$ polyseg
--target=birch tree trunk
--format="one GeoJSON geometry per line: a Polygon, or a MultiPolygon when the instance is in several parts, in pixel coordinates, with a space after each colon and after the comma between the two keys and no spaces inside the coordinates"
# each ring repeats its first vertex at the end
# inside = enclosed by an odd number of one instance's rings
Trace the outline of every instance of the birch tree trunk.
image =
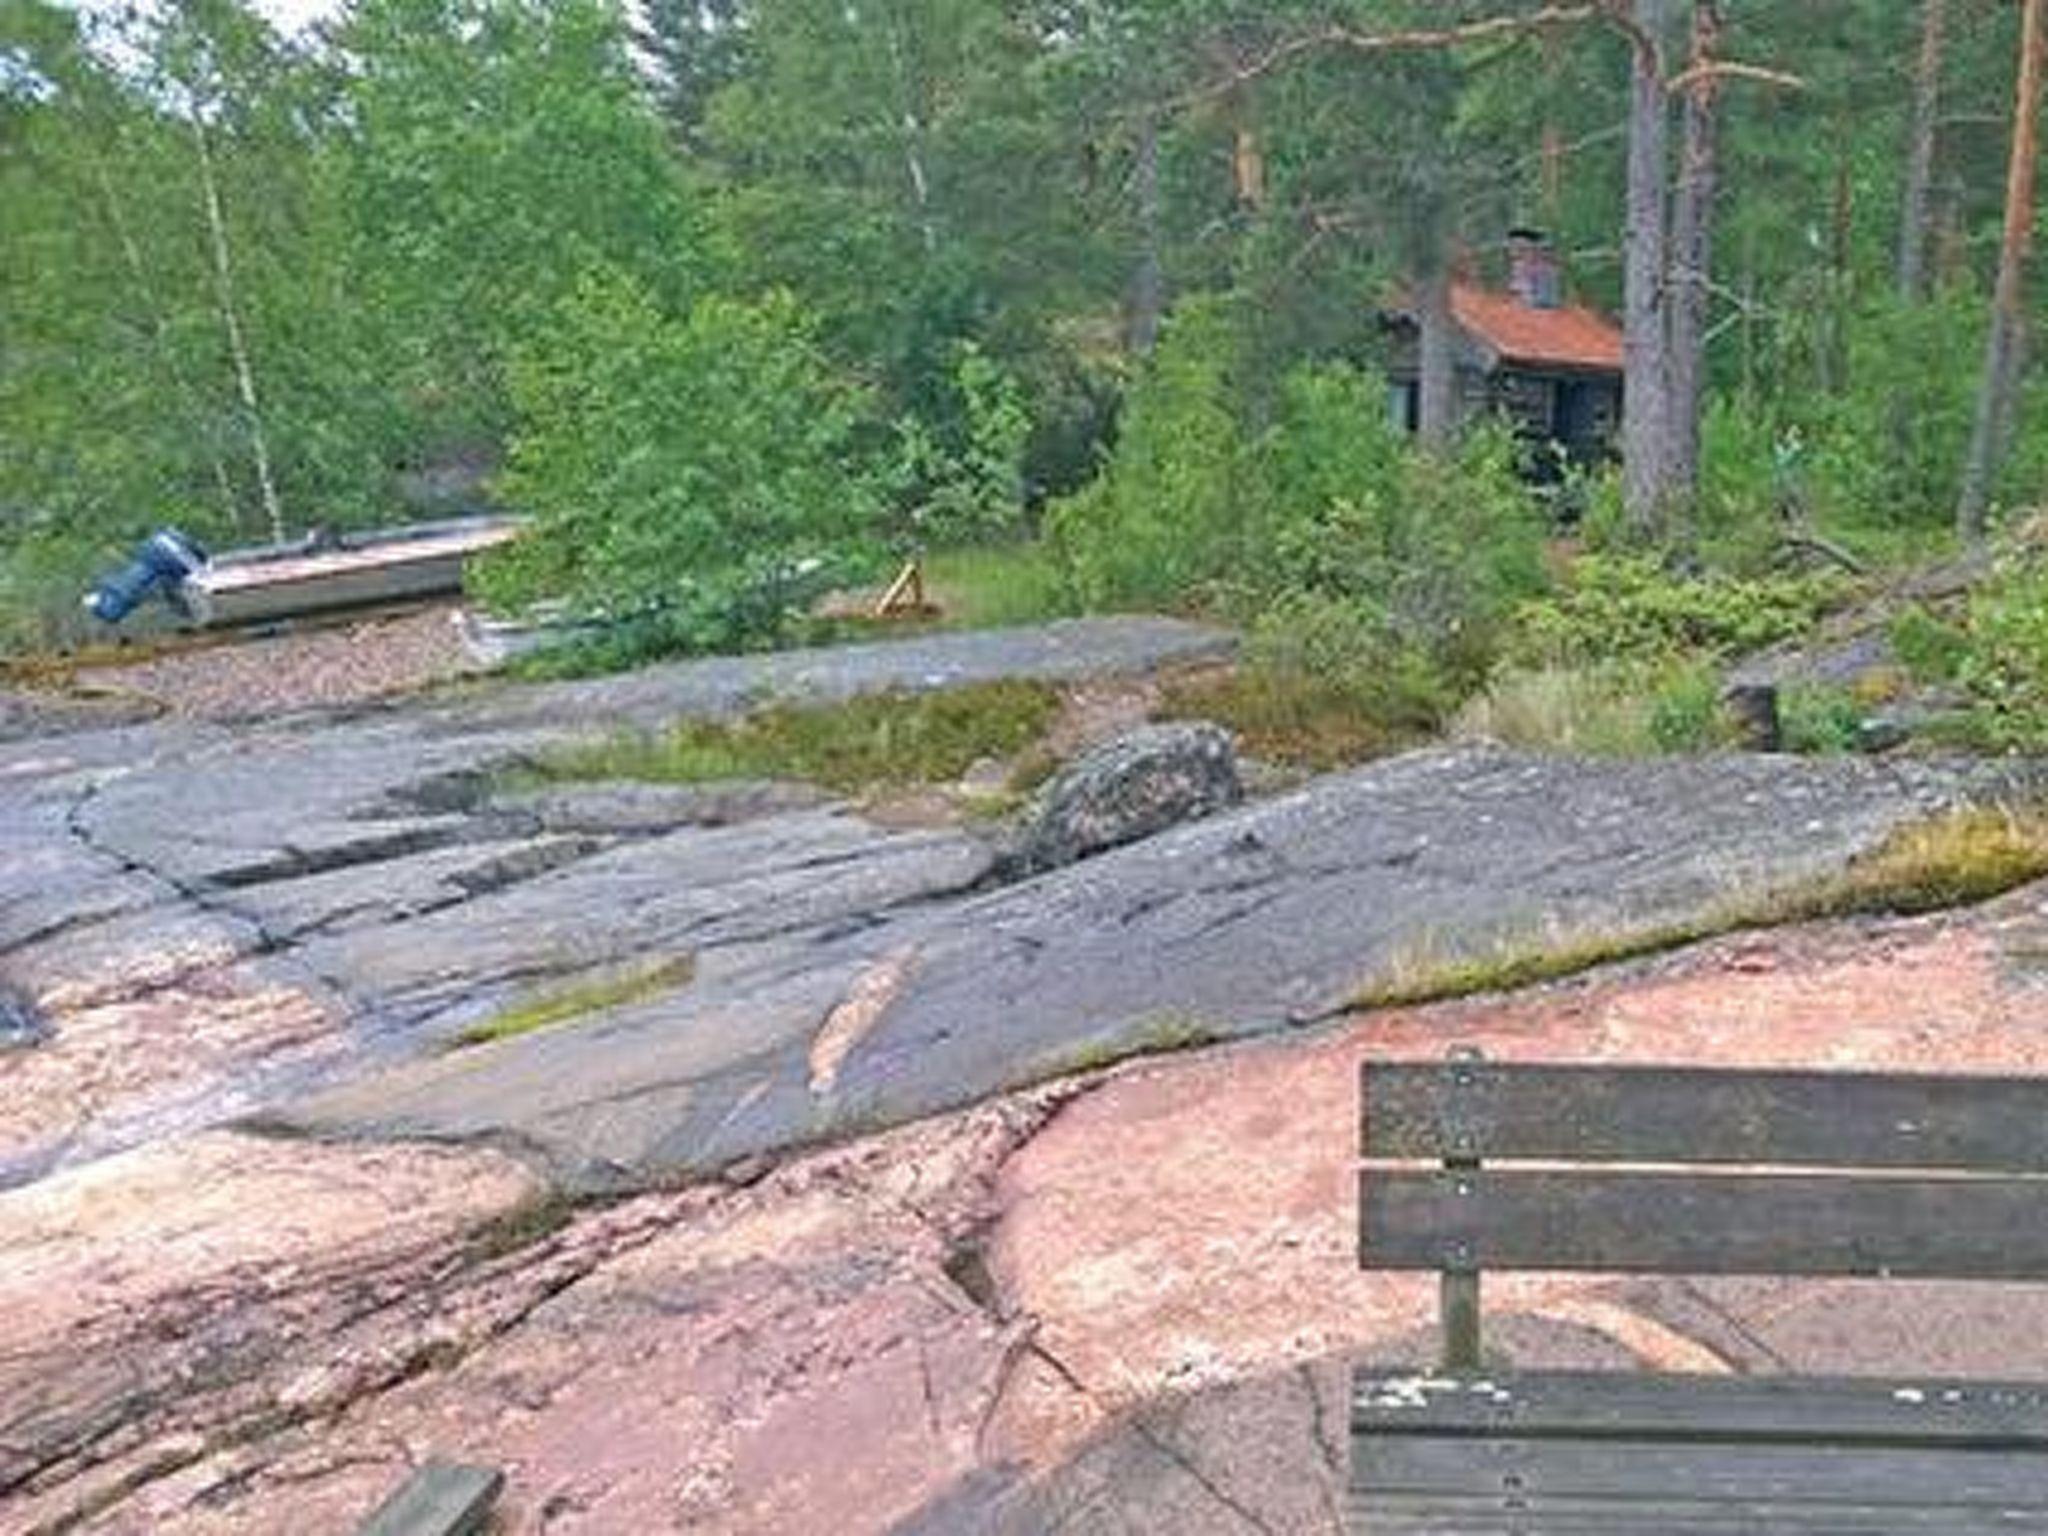
{"type": "MultiPolygon", "coordinates": [[[[122,207],[121,200],[103,160],[94,159],[92,170],[136,294],[149,315],[152,340],[158,357],[176,390],[199,410],[202,397],[181,366],[170,335],[165,310],[157,296],[140,249],[122,207]]],[[[240,519],[236,495],[218,451],[208,450],[209,467],[229,526],[238,526],[240,519]]]]}
{"type": "Polygon", "coordinates": [[[285,541],[285,526],[272,469],[255,378],[234,292],[230,250],[211,150],[203,121],[195,112],[192,125],[210,241],[217,297],[234,373],[238,396],[246,421],[261,499],[272,542],[281,543],[285,541]]]}
{"type": "Polygon", "coordinates": [[[1957,531],[1965,541],[1977,545],[1985,538],[1991,493],[2010,438],[2025,348],[2023,281],[2034,216],[2039,101],[2044,62],[2044,9],[2048,0],[2025,0],[2004,216],[2004,229],[1984,371],[1957,506],[1957,531]]]}
{"type": "Polygon", "coordinates": [[[1698,73],[1686,92],[1679,177],[1672,214],[1671,251],[1673,278],[1671,292],[1668,419],[1670,466],[1668,494],[1683,501],[1697,495],[1706,362],[1705,341],[1709,308],[1713,232],[1718,181],[1719,93],[1711,65],[1716,55],[1722,21],[1719,0],[1695,0],[1689,69],[1698,73]]]}
{"type": "Polygon", "coordinates": [[[1914,106],[1909,145],[1896,266],[1898,295],[1908,303],[1918,303],[1926,298],[1931,191],[1945,41],[1946,0],[1923,0],[1921,45],[1915,72],[1914,106]]]}
{"type": "Polygon", "coordinates": [[[1670,482],[1669,383],[1666,272],[1667,262],[1665,205],[1668,116],[1660,44],[1668,0],[1635,0],[1632,13],[1637,30],[1633,45],[1624,245],[1624,308],[1623,499],[1626,519],[1637,535],[1650,536],[1658,532],[1670,482]]]}
{"type": "Polygon", "coordinates": [[[897,11],[890,10],[885,29],[891,62],[897,81],[900,103],[899,115],[906,174],[923,245],[928,255],[936,253],[939,233],[932,209],[931,185],[927,167],[925,118],[921,108],[921,95],[911,69],[897,11]]]}

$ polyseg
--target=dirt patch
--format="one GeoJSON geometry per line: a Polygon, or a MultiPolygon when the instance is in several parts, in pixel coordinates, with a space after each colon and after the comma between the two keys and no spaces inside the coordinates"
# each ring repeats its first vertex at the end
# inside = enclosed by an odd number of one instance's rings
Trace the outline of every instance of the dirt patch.
{"type": "Polygon", "coordinates": [[[103,694],[146,701],[172,714],[191,718],[224,719],[266,715],[308,708],[342,706],[409,692],[477,670],[463,646],[453,605],[441,604],[399,615],[370,618],[341,626],[306,629],[232,643],[171,650],[140,662],[120,662],[80,669],[75,681],[103,694]]]}

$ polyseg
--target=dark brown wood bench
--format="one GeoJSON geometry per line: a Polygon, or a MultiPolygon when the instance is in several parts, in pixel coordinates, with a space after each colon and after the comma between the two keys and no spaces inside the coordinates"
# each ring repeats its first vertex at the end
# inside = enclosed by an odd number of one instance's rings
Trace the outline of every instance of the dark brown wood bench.
{"type": "Polygon", "coordinates": [[[1439,1271],[1444,1361],[1437,1373],[1361,1369],[1353,1381],[1351,1506],[1354,1531],[1472,1536],[1663,1536],[1687,1532],[1912,1533],[2048,1532],[2048,1383],[1487,1370],[1482,1357],[1480,1276],[1491,1269],[2016,1280],[2048,1279],[2048,1080],[1858,1073],[1496,1064],[1459,1051],[1443,1064],[1367,1063],[1363,1072],[1360,1261],[1365,1269],[1439,1271]]]}

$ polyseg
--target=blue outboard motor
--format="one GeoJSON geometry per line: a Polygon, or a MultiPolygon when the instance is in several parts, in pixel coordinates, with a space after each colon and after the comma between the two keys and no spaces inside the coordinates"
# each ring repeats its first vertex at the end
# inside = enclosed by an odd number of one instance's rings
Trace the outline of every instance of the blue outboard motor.
{"type": "Polygon", "coordinates": [[[174,528],[163,528],[139,545],[124,567],[99,582],[83,599],[85,608],[104,623],[118,624],[160,587],[173,609],[184,610],[177,591],[180,583],[203,568],[209,562],[206,550],[174,528]]]}

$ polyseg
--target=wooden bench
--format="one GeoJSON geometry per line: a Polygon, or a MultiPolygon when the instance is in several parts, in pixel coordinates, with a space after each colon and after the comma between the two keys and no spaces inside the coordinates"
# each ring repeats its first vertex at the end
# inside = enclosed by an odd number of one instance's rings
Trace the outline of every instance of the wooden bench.
{"type": "Polygon", "coordinates": [[[2048,1277],[2048,1080],[1642,1067],[1509,1066],[1458,1051],[1444,1064],[1367,1063],[1363,1071],[1360,1261],[1365,1269],[1440,1271],[1444,1366],[1437,1374],[1361,1369],[1353,1390],[1351,1508],[1354,1531],[1469,1536],[1663,1536],[1683,1532],[1908,1533],[2048,1532],[2048,1384],[1945,1380],[1491,1371],[1482,1365],[1480,1274],[1493,1269],[2019,1280],[2048,1277]]]}

